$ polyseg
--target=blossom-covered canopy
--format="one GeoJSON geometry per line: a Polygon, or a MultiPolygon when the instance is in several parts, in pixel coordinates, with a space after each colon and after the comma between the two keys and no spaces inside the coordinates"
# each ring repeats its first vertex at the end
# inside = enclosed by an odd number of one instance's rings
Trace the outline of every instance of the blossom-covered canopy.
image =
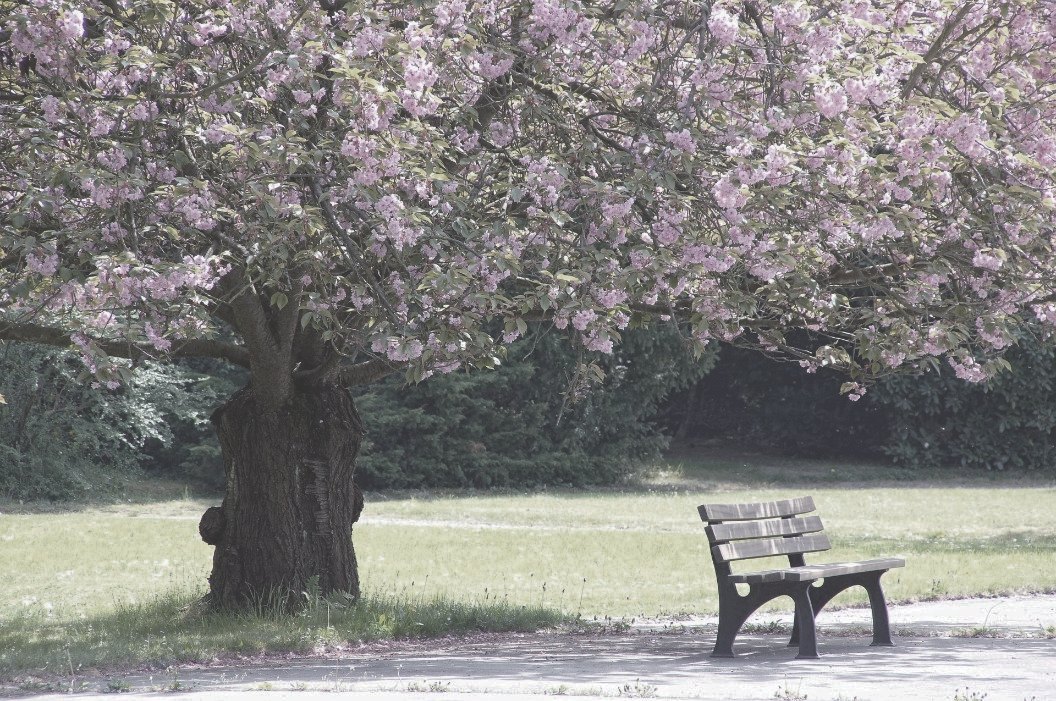
{"type": "Polygon", "coordinates": [[[1056,146],[1056,4],[1029,0],[484,0],[316,1],[0,1],[0,337],[72,342],[103,380],[113,378],[105,355],[203,353],[249,364],[268,347],[239,316],[245,291],[256,292],[278,337],[312,336],[353,369],[374,362],[406,365],[414,378],[487,358],[538,318],[572,329],[587,349],[604,352],[642,315],[678,318],[696,343],[722,338],[788,354],[809,367],[840,365],[859,379],[907,365],[947,363],[964,379],[981,380],[1024,325],[1056,324],[1054,233],[1056,146]]]}

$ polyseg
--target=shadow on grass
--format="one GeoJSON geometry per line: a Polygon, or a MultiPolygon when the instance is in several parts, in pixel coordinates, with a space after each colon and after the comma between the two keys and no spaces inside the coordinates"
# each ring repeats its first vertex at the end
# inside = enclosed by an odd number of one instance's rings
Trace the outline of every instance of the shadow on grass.
{"type": "Polygon", "coordinates": [[[122,480],[120,486],[107,490],[100,490],[98,494],[67,500],[47,500],[25,501],[0,497],[0,514],[53,514],[74,513],[93,510],[110,510],[174,502],[217,503],[222,499],[223,493],[209,488],[178,481],[139,477],[122,480]]]}
{"type": "Polygon", "coordinates": [[[105,615],[71,621],[50,619],[42,613],[28,614],[0,622],[0,681],[16,680],[22,676],[71,677],[93,670],[136,666],[163,667],[180,662],[205,662],[231,657],[283,653],[316,653],[369,641],[425,638],[481,632],[530,632],[567,622],[568,616],[549,608],[513,605],[503,601],[468,603],[441,598],[413,599],[382,595],[368,595],[355,602],[315,598],[300,612],[291,614],[264,607],[245,613],[195,612],[198,596],[187,593],[172,593],[142,604],[124,605],[105,615]]]}
{"type": "MultiPolygon", "coordinates": [[[[724,491],[748,488],[814,489],[827,487],[884,488],[894,487],[935,488],[1056,487],[1056,481],[1048,474],[978,470],[966,471],[961,468],[907,468],[876,460],[813,459],[771,455],[740,447],[720,446],[687,448],[674,447],[663,459],[642,465],[620,484],[578,487],[558,486],[527,488],[494,488],[486,490],[443,488],[373,491],[366,495],[368,501],[385,501],[412,498],[426,502],[471,496],[485,500],[532,494],[552,494],[570,497],[591,498],[600,494],[641,494],[695,491],[724,491]]],[[[91,499],[65,502],[19,502],[0,498],[0,513],[17,514],[69,513],[89,510],[126,511],[153,504],[182,502],[186,510],[201,510],[220,501],[222,493],[180,482],[151,479],[133,479],[124,484],[121,489],[91,499]]]]}
{"type": "Polygon", "coordinates": [[[771,455],[747,449],[726,447],[690,448],[674,448],[662,459],[640,466],[626,481],[617,484],[580,487],[563,486],[511,489],[495,488],[483,491],[468,489],[442,489],[396,490],[367,493],[368,502],[406,499],[411,498],[425,502],[472,496],[484,500],[531,494],[547,494],[570,498],[590,499],[602,495],[737,491],[743,489],[771,489],[804,490],[852,488],[860,489],[911,488],[917,489],[944,488],[990,489],[1010,487],[1056,487],[1052,474],[977,470],[967,471],[962,468],[908,468],[877,460],[814,459],[771,455]]]}
{"type": "Polygon", "coordinates": [[[676,447],[669,451],[664,460],[656,465],[651,473],[644,473],[644,481],[684,488],[700,484],[717,484],[730,487],[770,486],[788,488],[808,488],[854,486],[858,488],[910,487],[917,488],[940,487],[959,487],[991,489],[995,487],[1053,487],[1056,483],[1051,474],[1019,471],[966,470],[960,467],[908,468],[880,460],[840,459],[819,459],[770,455],[747,448],[729,446],[694,447],[676,447]]]}

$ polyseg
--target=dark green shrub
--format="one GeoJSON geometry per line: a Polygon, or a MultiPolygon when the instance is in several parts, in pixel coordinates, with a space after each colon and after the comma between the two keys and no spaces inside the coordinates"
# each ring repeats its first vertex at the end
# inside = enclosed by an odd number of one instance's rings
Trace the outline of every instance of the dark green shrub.
{"type": "Polygon", "coordinates": [[[997,470],[1014,469],[1053,469],[1056,465],[1056,350],[1050,340],[1025,339],[1007,355],[1013,369],[998,376],[986,384],[972,385],[956,378],[951,368],[916,376],[898,376],[885,379],[871,393],[874,401],[886,409],[891,421],[884,451],[898,463],[907,466],[959,466],[997,470]]]}
{"type": "Polygon", "coordinates": [[[0,496],[21,499],[71,499],[111,492],[151,462],[146,450],[149,446],[166,447],[178,442],[173,428],[186,424],[205,432],[208,404],[215,403],[214,380],[181,367],[147,363],[136,370],[127,384],[114,391],[93,388],[81,362],[73,353],[26,344],[0,343],[0,392],[8,402],[0,407],[0,496]]]}
{"type": "Polygon", "coordinates": [[[604,484],[619,481],[636,462],[658,454],[667,441],[653,420],[659,404],[670,392],[696,379],[710,367],[711,355],[695,360],[686,352],[679,336],[671,329],[630,331],[613,355],[594,358],[606,375],[601,384],[582,392],[578,375],[582,360],[561,335],[545,335],[515,344],[508,352],[509,361],[496,370],[438,376],[412,387],[395,378],[366,389],[357,400],[368,429],[360,460],[357,476],[364,488],[473,487],[604,484]]]}
{"type": "Polygon", "coordinates": [[[182,360],[172,367],[174,377],[181,378],[185,394],[170,403],[165,415],[169,435],[166,440],[148,440],[142,448],[146,458],[142,463],[148,475],[188,481],[207,489],[220,489],[224,486],[225,476],[220,446],[209,418],[213,410],[246,383],[248,377],[245,370],[214,359],[195,358],[182,360]]]}
{"type": "MultiPolygon", "coordinates": [[[[667,441],[652,420],[659,403],[672,391],[699,377],[711,365],[710,355],[694,361],[685,351],[678,333],[668,330],[628,332],[624,344],[611,356],[584,359],[562,336],[545,334],[514,345],[499,370],[438,376],[416,386],[407,386],[397,377],[363,390],[357,401],[369,428],[358,475],[366,488],[421,487],[473,487],[599,484],[617,482],[641,459],[657,455],[667,441]],[[585,359],[598,363],[606,379],[586,390],[581,371],[585,359]]],[[[92,388],[77,357],[67,352],[21,344],[7,344],[0,348],[0,392],[9,402],[0,406],[0,496],[24,499],[68,499],[108,491],[139,470],[162,477],[192,480],[210,487],[223,484],[221,456],[207,415],[243,382],[240,370],[196,361],[166,366],[147,364],[136,371],[128,384],[113,393],[92,388]]]]}
{"type": "Polygon", "coordinates": [[[672,397],[665,410],[665,422],[671,431],[690,444],[717,443],[747,446],[784,455],[816,457],[857,457],[877,454],[885,438],[887,426],[883,408],[866,400],[854,402],[839,394],[840,384],[846,379],[825,369],[812,374],[794,363],[775,361],[759,352],[723,345],[719,351],[715,367],[693,386],[672,397]]]}
{"type": "Polygon", "coordinates": [[[6,497],[24,499],[64,499],[96,491],[105,492],[115,481],[135,471],[139,457],[132,437],[99,420],[108,412],[104,402],[78,377],[79,361],[71,354],[7,342],[0,347],[0,392],[7,398],[7,404],[0,407],[0,494],[6,497]]]}
{"type": "Polygon", "coordinates": [[[1012,369],[986,384],[972,384],[956,378],[952,368],[941,364],[938,372],[894,375],[879,380],[858,403],[839,395],[840,376],[822,371],[809,375],[796,364],[775,362],[756,352],[723,346],[714,369],[691,387],[673,396],[663,412],[668,427],[689,444],[707,442],[750,446],[783,455],[838,458],[889,456],[895,464],[910,468],[959,466],[976,469],[1053,469],[1056,465],[1056,347],[1051,340],[1028,338],[1008,353],[1012,369]]]}

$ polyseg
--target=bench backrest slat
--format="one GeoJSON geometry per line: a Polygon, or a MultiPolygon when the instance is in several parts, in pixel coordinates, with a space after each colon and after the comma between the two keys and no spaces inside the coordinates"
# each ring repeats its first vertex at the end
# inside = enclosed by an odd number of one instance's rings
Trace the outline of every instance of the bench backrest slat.
{"type": "Polygon", "coordinates": [[[719,544],[712,547],[712,553],[716,562],[724,562],[780,555],[797,554],[827,550],[832,546],[824,533],[815,533],[795,537],[743,540],[719,544]]]}
{"type": "Polygon", "coordinates": [[[698,511],[702,520],[709,522],[720,521],[745,521],[766,518],[783,518],[811,512],[816,510],[812,496],[768,502],[733,504],[705,504],[698,507],[698,511]]]}
{"type": "Polygon", "coordinates": [[[736,521],[712,524],[706,527],[709,540],[712,544],[724,543],[728,541],[801,535],[823,531],[823,525],[819,516],[812,516],[789,518],[779,518],[755,521],[736,521]]]}

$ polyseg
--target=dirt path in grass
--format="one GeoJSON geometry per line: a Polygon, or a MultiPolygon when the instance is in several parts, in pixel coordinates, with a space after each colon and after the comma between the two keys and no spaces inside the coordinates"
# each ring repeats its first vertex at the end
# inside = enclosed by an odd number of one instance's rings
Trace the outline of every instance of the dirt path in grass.
{"type": "MultiPolygon", "coordinates": [[[[157,698],[161,692],[180,692],[173,696],[198,701],[257,698],[314,701],[334,698],[333,692],[354,692],[354,697],[380,701],[497,699],[508,701],[559,695],[571,698],[641,697],[679,699],[850,701],[916,699],[942,699],[963,701],[1044,700],[1056,698],[1056,595],[918,603],[890,608],[895,648],[869,647],[867,610],[847,610],[824,613],[819,619],[820,660],[795,660],[795,650],[785,646],[790,617],[776,615],[737,639],[737,660],[710,659],[715,619],[648,621],[606,631],[495,635],[404,643],[375,644],[319,656],[245,661],[240,664],[178,666],[164,671],[72,680],[77,699],[109,700],[113,691],[124,691],[122,699],[157,698]]],[[[38,701],[68,699],[69,684],[38,696],[38,701]]]]}
{"type": "MultiPolygon", "coordinates": [[[[472,518],[419,518],[365,514],[358,525],[400,526],[470,530],[484,530],[550,532],[580,531],[585,532],[675,532],[698,533],[703,529],[699,522],[691,521],[689,525],[683,528],[651,524],[642,526],[632,525],[619,525],[562,523],[554,524],[534,522],[530,523],[507,523],[479,520],[472,518]]],[[[120,505],[98,511],[106,515],[159,520],[198,521],[205,506],[195,503],[171,505],[166,509],[147,510],[128,505],[120,505]]]]}

